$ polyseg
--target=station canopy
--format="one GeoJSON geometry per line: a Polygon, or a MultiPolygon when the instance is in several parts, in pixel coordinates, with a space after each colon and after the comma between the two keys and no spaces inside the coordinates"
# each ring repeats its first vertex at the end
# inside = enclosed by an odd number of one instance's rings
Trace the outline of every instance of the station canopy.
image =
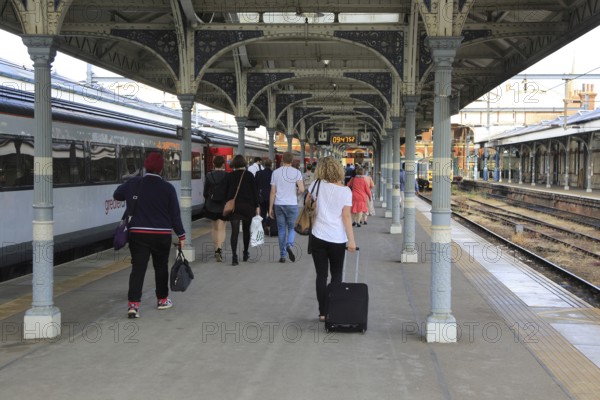
{"type": "Polygon", "coordinates": [[[288,132],[291,120],[294,133],[326,131],[337,135],[370,133],[376,143],[394,116],[402,118],[404,95],[418,95],[417,127],[430,127],[433,122],[434,94],[434,61],[426,38],[437,36],[463,37],[452,63],[452,84],[442,92],[451,98],[451,113],[457,111],[508,79],[600,24],[600,0],[570,1],[526,0],[461,0],[453,2],[392,0],[75,0],[66,1],[0,0],[0,28],[19,35],[47,34],[56,36],[59,51],[172,94],[193,94],[197,102],[264,126],[288,132]]]}

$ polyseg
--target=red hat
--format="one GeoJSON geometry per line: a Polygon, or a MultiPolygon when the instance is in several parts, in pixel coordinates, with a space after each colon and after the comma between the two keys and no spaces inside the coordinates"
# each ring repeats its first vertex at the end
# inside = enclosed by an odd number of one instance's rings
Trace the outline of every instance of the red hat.
{"type": "Polygon", "coordinates": [[[144,166],[147,172],[152,173],[159,174],[163,171],[164,160],[162,154],[158,152],[152,152],[148,154],[148,155],[144,163],[144,166]]]}

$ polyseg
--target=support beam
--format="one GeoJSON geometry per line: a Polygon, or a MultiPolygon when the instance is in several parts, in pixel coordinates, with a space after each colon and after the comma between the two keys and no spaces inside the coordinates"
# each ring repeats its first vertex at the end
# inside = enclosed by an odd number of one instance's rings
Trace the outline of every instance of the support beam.
{"type": "Polygon", "coordinates": [[[238,116],[235,117],[235,118],[238,128],[238,143],[237,154],[245,154],[245,127],[247,119],[246,117],[238,116]]]}
{"type": "Polygon", "coordinates": [[[414,263],[418,262],[418,252],[416,246],[416,231],[415,180],[416,164],[415,160],[416,146],[416,108],[419,101],[419,96],[405,96],[404,100],[406,120],[406,144],[405,167],[404,213],[404,239],[403,248],[401,256],[401,262],[406,263],[414,263]]]}
{"type": "Polygon", "coordinates": [[[385,218],[392,218],[392,204],[393,170],[393,130],[388,128],[388,134],[386,142],[386,148],[387,158],[386,167],[387,171],[386,178],[386,201],[385,218]]]}
{"type": "Polygon", "coordinates": [[[390,234],[398,234],[402,233],[402,228],[400,210],[401,212],[400,201],[400,154],[400,131],[401,121],[400,117],[391,117],[393,136],[392,141],[393,144],[392,149],[392,196],[392,223],[390,227],[390,234]]]}

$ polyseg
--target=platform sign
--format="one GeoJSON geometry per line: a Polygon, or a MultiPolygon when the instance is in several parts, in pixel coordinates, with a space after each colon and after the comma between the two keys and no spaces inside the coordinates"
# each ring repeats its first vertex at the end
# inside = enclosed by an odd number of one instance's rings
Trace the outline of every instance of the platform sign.
{"type": "Polygon", "coordinates": [[[316,142],[317,144],[326,145],[330,144],[330,136],[329,132],[325,131],[319,131],[317,135],[317,140],[316,142]]]}
{"type": "Polygon", "coordinates": [[[368,145],[372,144],[372,132],[366,131],[364,131],[359,133],[359,145],[368,145]]]}
{"type": "Polygon", "coordinates": [[[343,135],[335,134],[331,136],[331,144],[356,144],[356,136],[354,135],[343,135]]]}

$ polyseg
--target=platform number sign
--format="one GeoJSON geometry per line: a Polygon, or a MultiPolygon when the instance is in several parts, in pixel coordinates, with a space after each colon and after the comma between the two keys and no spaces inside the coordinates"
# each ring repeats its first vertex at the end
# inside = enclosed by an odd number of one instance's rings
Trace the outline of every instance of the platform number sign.
{"type": "Polygon", "coordinates": [[[360,132],[359,135],[359,144],[362,145],[372,144],[372,136],[371,132],[367,132],[369,131],[365,132],[360,132]]]}
{"type": "Polygon", "coordinates": [[[330,142],[329,133],[325,131],[319,131],[317,137],[317,144],[330,144],[330,142]]]}

